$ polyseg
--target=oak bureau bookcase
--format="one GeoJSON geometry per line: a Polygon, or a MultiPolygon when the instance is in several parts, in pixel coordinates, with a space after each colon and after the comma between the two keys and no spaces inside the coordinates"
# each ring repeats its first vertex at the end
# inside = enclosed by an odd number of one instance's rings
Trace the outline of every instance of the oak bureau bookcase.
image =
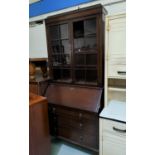
{"type": "Polygon", "coordinates": [[[98,137],[99,123],[98,114],[100,110],[103,106],[103,101],[101,105],[101,97],[104,84],[104,26],[104,22],[106,11],[101,5],[96,5],[89,7],[80,9],[66,13],[61,14],[49,17],[45,20],[46,28],[48,51],[49,74],[53,82],[47,89],[46,94],[49,104],[49,112],[50,126],[54,126],[51,129],[51,133],[59,137],[81,146],[86,147],[93,150],[97,152],[98,150],[98,137]]]}

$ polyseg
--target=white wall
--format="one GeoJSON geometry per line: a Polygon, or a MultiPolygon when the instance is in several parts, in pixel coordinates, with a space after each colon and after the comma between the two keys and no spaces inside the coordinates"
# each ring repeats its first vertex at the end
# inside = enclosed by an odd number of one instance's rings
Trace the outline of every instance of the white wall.
{"type": "Polygon", "coordinates": [[[44,23],[39,25],[34,25],[32,28],[30,25],[29,30],[29,58],[45,58],[49,57],[47,55],[47,49],[46,38],[45,25],[44,23]]]}

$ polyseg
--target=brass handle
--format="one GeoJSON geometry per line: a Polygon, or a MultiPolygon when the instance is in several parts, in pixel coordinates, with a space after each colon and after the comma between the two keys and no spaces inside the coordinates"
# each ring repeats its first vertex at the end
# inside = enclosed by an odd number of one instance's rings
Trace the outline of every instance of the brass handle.
{"type": "Polygon", "coordinates": [[[126,129],[119,129],[115,127],[113,127],[113,131],[114,130],[121,133],[126,133],[126,129]]]}
{"type": "Polygon", "coordinates": [[[56,110],[56,108],[52,108],[52,111],[55,112],[56,110]]]}
{"type": "Polygon", "coordinates": [[[80,123],[80,127],[84,126],[82,125],[84,124],[80,123]]]}
{"type": "Polygon", "coordinates": [[[79,113],[79,118],[82,118],[82,113],[79,113]]]}

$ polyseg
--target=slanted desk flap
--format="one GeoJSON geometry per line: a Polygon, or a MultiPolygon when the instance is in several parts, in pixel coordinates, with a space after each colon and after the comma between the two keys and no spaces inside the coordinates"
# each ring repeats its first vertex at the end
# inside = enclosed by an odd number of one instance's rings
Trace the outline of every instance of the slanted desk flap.
{"type": "Polygon", "coordinates": [[[48,102],[53,104],[75,108],[92,112],[98,112],[100,105],[101,100],[102,90],[101,88],[91,88],[85,87],[71,86],[55,84],[51,84],[48,88],[45,95],[47,98],[48,102]]]}

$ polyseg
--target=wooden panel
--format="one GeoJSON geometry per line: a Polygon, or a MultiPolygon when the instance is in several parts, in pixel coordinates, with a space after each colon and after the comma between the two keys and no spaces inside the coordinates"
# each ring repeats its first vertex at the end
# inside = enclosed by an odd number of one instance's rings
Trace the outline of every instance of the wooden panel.
{"type": "Polygon", "coordinates": [[[38,86],[35,84],[30,84],[29,87],[29,92],[36,94],[38,94],[38,86]]]}
{"type": "Polygon", "coordinates": [[[96,114],[88,113],[87,111],[87,113],[84,111],[76,109],[65,107],[57,106],[49,104],[49,108],[51,113],[56,114],[59,116],[60,114],[60,116],[71,117],[75,119],[76,121],[80,121],[84,119],[85,121],[85,119],[93,121],[96,120],[96,116],[99,116],[96,114]],[[91,116],[93,115],[94,117],[91,116]]]}
{"type": "Polygon", "coordinates": [[[58,105],[60,105],[73,108],[84,110],[92,112],[98,112],[100,106],[100,102],[102,93],[102,89],[100,88],[88,88],[72,86],[62,85],[51,84],[48,88],[46,92],[46,96],[49,102],[58,105]]]}
{"type": "Polygon", "coordinates": [[[91,135],[95,135],[93,134],[99,132],[97,131],[98,129],[98,122],[97,118],[96,121],[85,120],[76,122],[76,121],[73,117],[73,119],[71,118],[58,116],[57,119],[58,125],[57,123],[58,127],[70,127],[72,129],[78,129],[80,133],[81,132],[84,132],[91,135]]]}
{"type": "Polygon", "coordinates": [[[62,106],[56,106],[52,104],[49,104],[49,110],[50,116],[49,114],[51,134],[67,140],[74,143],[88,148],[94,150],[98,151],[99,140],[98,142],[99,132],[99,121],[98,114],[93,113],[75,109],[73,108],[69,108],[62,106]],[[53,127],[54,125],[54,129],[53,127]]]}
{"type": "Polygon", "coordinates": [[[66,128],[62,127],[64,128],[60,128],[59,127],[58,132],[59,137],[63,137],[70,140],[71,141],[73,141],[82,146],[85,146],[90,149],[91,148],[98,150],[98,136],[87,135],[86,133],[79,132],[79,130],[73,130],[70,128],[66,128]]]}
{"type": "Polygon", "coordinates": [[[50,81],[50,79],[48,78],[37,77],[35,80],[30,80],[29,85],[29,92],[34,93],[38,95],[44,96],[45,94],[45,92],[48,86],[48,84],[50,81]]]}
{"type": "Polygon", "coordinates": [[[50,149],[51,151],[50,144],[51,146],[50,141],[49,129],[48,120],[47,102],[47,101],[45,98],[38,96],[30,94],[29,118],[29,134],[30,140],[29,145],[30,155],[50,155],[50,149]]]}
{"type": "Polygon", "coordinates": [[[45,20],[46,24],[49,24],[53,22],[54,23],[60,21],[74,19],[82,17],[86,17],[94,14],[98,14],[102,13],[103,10],[104,14],[106,14],[106,11],[103,7],[102,9],[102,5],[95,5],[97,6],[92,6],[78,10],[77,10],[70,12],[65,13],[58,15],[53,16],[48,18],[45,20]]]}

